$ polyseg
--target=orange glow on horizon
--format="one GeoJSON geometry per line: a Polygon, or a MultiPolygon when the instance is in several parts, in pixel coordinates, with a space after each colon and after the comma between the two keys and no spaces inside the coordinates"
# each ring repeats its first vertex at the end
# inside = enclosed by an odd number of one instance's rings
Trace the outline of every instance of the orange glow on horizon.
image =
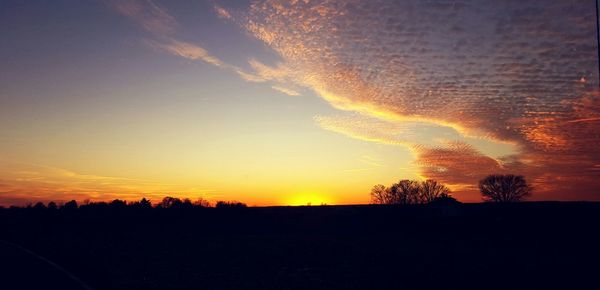
{"type": "Polygon", "coordinates": [[[331,205],[335,203],[331,198],[324,194],[319,193],[314,191],[306,191],[295,194],[292,194],[282,202],[285,205],[298,206],[313,205],[311,206],[322,205],[331,205]]]}

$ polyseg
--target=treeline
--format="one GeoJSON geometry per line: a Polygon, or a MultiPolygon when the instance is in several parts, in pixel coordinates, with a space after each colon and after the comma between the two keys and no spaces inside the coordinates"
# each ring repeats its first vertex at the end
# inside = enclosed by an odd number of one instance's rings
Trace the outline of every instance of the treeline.
{"type": "MultiPolygon", "coordinates": [[[[406,180],[402,180],[393,184],[389,187],[379,184],[374,186],[371,191],[371,204],[398,204],[402,205],[413,204],[442,203],[453,203],[458,202],[450,195],[450,189],[445,185],[434,180],[429,179],[424,181],[406,180]]],[[[509,174],[505,175],[495,174],[480,180],[478,186],[482,196],[482,200],[486,202],[494,202],[505,203],[521,201],[531,195],[533,188],[528,184],[523,176],[509,174]]]]}
{"type": "Polygon", "coordinates": [[[371,203],[376,204],[397,204],[401,205],[435,203],[454,203],[459,202],[451,196],[449,188],[442,184],[434,180],[429,179],[421,182],[414,180],[402,180],[387,187],[381,184],[375,185],[371,191],[371,203]]]}
{"type": "MultiPolygon", "coordinates": [[[[447,186],[435,180],[429,179],[424,181],[408,180],[402,180],[387,187],[380,184],[373,186],[370,195],[372,204],[385,204],[404,205],[437,203],[441,204],[458,203],[447,186]]],[[[183,199],[167,196],[157,203],[153,204],[150,200],[143,198],[138,201],[129,202],[118,199],[108,202],[84,202],[80,205],[75,199],[62,204],[51,202],[45,204],[41,202],[25,206],[26,209],[47,210],[75,210],[79,208],[99,209],[108,208],[117,209],[121,208],[144,209],[170,209],[213,208],[247,208],[246,204],[236,201],[218,201],[214,204],[205,199],[200,198],[194,202],[188,198],[183,199]]],[[[533,188],[528,184],[523,176],[510,174],[506,175],[496,175],[488,176],[480,181],[478,185],[483,201],[504,203],[521,201],[531,195],[533,188]]],[[[21,208],[12,205],[11,208],[21,208]]]]}
{"type": "MultiPolygon", "coordinates": [[[[68,211],[80,209],[124,209],[128,208],[133,209],[181,209],[204,208],[246,208],[247,204],[236,201],[218,201],[214,204],[207,200],[200,198],[195,201],[193,201],[188,198],[182,199],[168,196],[163,198],[160,202],[153,204],[149,199],[143,198],[138,201],[127,202],[127,201],[118,199],[108,202],[92,202],[86,201],[80,204],[74,199],[63,204],[59,204],[53,201],[47,203],[39,202],[25,206],[26,209],[43,210],[55,210],[68,211]]],[[[12,206],[9,208],[20,208],[16,206],[12,206]]]]}

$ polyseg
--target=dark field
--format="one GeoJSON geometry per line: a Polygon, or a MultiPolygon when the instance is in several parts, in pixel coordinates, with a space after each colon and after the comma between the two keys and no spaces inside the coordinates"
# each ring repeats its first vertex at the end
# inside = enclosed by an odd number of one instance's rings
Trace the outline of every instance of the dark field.
{"type": "MultiPolygon", "coordinates": [[[[600,289],[600,203],[548,203],[496,204],[464,204],[449,206],[323,206],[301,207],[154,209],[115,208],[62,210],[8,209],[0,210],[1,239],[21,246],[57,264],[95,289],[419,289],[432,288],[449,289],[466,288],[489,289],[600,289]]],[[[1,289],[78,289],[78,285],[63,273],[45,266],[44,262],[8,244],[0,243],[1,289]]]]}

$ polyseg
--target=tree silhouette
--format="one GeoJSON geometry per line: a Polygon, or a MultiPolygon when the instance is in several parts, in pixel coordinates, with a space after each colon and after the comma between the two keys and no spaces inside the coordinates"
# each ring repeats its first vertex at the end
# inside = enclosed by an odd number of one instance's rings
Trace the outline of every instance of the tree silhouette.
{"type": "Polygon", "coordinates": [[[151,200],[145,199],[147,198],[143,198],[139,201],[130,202],[128,205],[130,207],[140,209],[152,209],[152,205],[150,201],[151,200]]]}
{"type": "Polygon", "coordinates": [[[46,209],[46,205],[45,205],[41,202],[37,202],[33,207],[34,209],[39,210],[44,210],[46,209]]]}
{"type": "Polygon", "coordinates": [[[183,202],[182,201],[181,199],[168,196],[166,197],[164,197],[160,203],[157,206],[164,208],[175,208],[181,206],[183,202]]]}
{"type": "Polygon", "coordinates": [[[371,203],[376,204],[389,204],[389,192],[384,185],[378,184],[373,187],[371,191],[371,203]]]}
{"type": "Polygon", "coordinates": [[[69,211],[76,210],[78,208],[78,204],[75,200],[71,200],[71,201],[65,203],[62,207],[63,210],[67,210],[69,211]]]}
{"type": "Polygon", "coordinates": [[[374,186],[371,191],[370,195],[372,204],[409,204],[430,203],[437,200],[448,201],[457,201],[452,197],[450,195],[450,190],[444,185],[434,180],[428,179],[428,180],[421,182],[413,180],[401,180],[388,188],[380,184],[374,186]]]}
{"type": "Polygon", "coordinates": [[[193,204],[198,207],[210,207],[211,205],[211,203],[207,200],[202,198],[198,198],[193,204]]]}
{"type": "Polygon", "coordinates": [[[420,188],[420,192],[419,196],[421,202],[425,203],[429,203],[433,201],[437,198],[442,196],[449,197],[450,192],[449,188],[435,180],[428,179],[425,181],[421,182],[420,188]]]}
{"type": "Polygon", "coordinates": [[[152,208],[152,204],[151,204],[150,200],[146,199],[147,198],[142,198],[139,202],[140,209],[141,208],[152,208]]]}
{"type": "Polygon", "coordinates": [[[127,207],[127,203],[123,200],[116,199],[112,201],[109,204],[110,207],[116,209],[122,209],[127,207]]]}
{"type": "Polygon", "coordinates": [[[479,187],[484,201],[491,202],[517,202],[522,200],[531,194],[532,188],[527,183],[524,177],[519,175],[514,175],[490,175],[479,182],[479,187]]]}
{"type": "Polygon", "coordinates": [[[402,180],[397,183],[393,184],[389,189],[390,196],[390,200],[392,204],[415,204],[420,202],[419,195],[420,189],[420,185],[418,181],[410,180],[402,180]]]}
{"type": "Polygon", "coordinates": [[[54,201],[50,201],[52,202],[49,202],[47,208],[50,210],[56,210],[58,208],[56,203],[54,201]]]}
{"type": "Polygon", "coordinates": [[[192,202],[189,198],[185,198],[182,203],[181,206],[183,208],[193,208],[193,204],[192,202]]]}

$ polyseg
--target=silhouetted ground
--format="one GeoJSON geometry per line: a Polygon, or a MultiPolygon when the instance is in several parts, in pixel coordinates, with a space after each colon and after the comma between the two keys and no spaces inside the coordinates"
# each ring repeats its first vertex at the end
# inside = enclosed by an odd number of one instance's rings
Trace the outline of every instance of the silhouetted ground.
{"type": "Polygon", "coordinates": [[[26,249],[4,242],[0,242],[0,275],[2,278],[1,286],[5,287],[10,286],[21,289],[46,289],[52,286],[56,289],[71,290],[83,290],[88,289],[87,285],[83,284],[63,269],[42,257],[37,256],[26,249]]]}
{"type": "MultiPolygon", "coordinates": [[[[8,209],[0,210],[1,239],[17,244],[51,260],[96,289],[423,289],[427,288],[530,289],[560,288],[565,289],[600,289],[600,203],[549,203],[489,204],[464,204],[452,206],[332,206],[219,209],[209,208],[161,209],[108,208],[89,210],[62,210],[8,209]]],[[[52,285],[68,282],[52,275],[34,259],[17,254],[9,258],[2,253],[2,278],[38,279],[52,285]],[[26,274],[14,274],[30,264],[26,274]]],[[[2,245],[0,253],[11,252],[2,245]]],[[[10,285],[7,289],[12,289],[25,284],[10,285]]],[[[68,289],[48,286],[49,289],[68,289]]]]}

